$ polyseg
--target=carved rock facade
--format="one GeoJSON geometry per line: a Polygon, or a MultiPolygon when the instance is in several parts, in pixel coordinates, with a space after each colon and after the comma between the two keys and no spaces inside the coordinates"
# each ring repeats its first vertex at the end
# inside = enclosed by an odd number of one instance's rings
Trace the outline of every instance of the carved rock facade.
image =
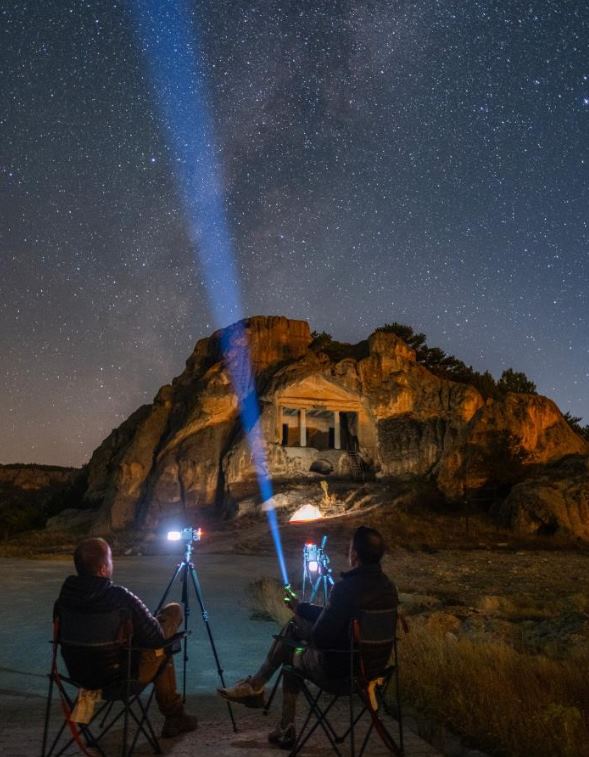
{"type": "Polygon", "coordinates": [[[257,392],[268,476],[276,483],[326,475],[348,477],[371,475],[377,478],[425,476],[433,479],[447,498],[460,498],[467,490],[486,486],[506,460],[516,468],[518,476],[530,466],[551,462],[572,454],[588,454],[589,446],[571,430],[554,404],[545,397],[509,394],[501,401],[485,400],[474,387],[438,378],[416,362],[414,351],[395,335],[376,331],[368,340],[365,355],[335,360],[311,347],[312,339],[308,323],[279,317],[254,317],[198,342],[181,375],[160,390],[153,404],[140,408],[102,443],[89,461],[87,503],[100,507],[96,530],[120,529],[135,523],[152,524],[205,505],[225,506],[257,492],[256,471],[239,416],[239,403],[230,377],[247,368],[242,359],[245,344],[251,357],[251,389],[257,392]]]}

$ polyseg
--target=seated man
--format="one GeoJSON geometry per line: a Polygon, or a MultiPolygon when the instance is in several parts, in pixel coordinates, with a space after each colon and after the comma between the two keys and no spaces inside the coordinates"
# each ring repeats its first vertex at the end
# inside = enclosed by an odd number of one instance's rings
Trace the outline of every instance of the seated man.
{"type": "MultiPolygon", "coordinates": [[[[100,538],[89,538],[82,541],[75,550],[74,561],[77,574],[69,576],[65,581],[55,605],[55,614],[61,609],[77,612],[99,613],[120,609],[128,610],[132,619],[133,629],[133,645],[143,649],[139,657],[138,680],[143,683],[149,683],[154,677],[162,662],[162,646],[166,640],[175,634],[183,620],[182,607],[176,603],[166,605],[156,619],[141,600],[124,587],[112,583],[113,567],[111,548],[105,540],[100,538]]],[[[166,666],[155,681],[155,695],[158,706],[165,719],[161,735],[170,738],[197,728],[197,719],[185,713],[180,695],[176,691],[175,665],[170,657],[166,666]]]]}
{"type": "MultiPolygon", "coordinates": [[[[363,610],[394,610],[398,605],[397,587],[382,573],[380,562],[384,552],[384,542],[379,532],[374,529],[362,526],[354,532],[349,551],[349,562],[352,569],[342,574],[342,580],[335,584],[325,609],[293,599],[286,600],[294,614],[293,620],[288,623],[274,642],[263,664],[254,675],[236,683],[235,687],[219,689],[220,695],[226,699],[253,707],[263,706],[265,684],[283,663],[290,663],[305,676],[323,687],[325,683],[345,679],[349,675],[348,658],[345,654],[331,653],[325,650],[349,650],[349,624],[363,610]],[[294,649],[293,640],[308,642],[304,648],[294,649]]],[[[282,686],[283,696],[281,721],[276,729],[269,734],[269,741],[289,750],[296,742],[295,719],[296,699],[300,690],[300,678],[285,671],[282,686]]]]}

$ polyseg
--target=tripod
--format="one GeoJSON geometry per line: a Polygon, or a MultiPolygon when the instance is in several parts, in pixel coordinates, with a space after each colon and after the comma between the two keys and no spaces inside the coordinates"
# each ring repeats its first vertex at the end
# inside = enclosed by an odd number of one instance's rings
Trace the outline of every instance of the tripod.
{"type": "Polygon", "coordinates": [[[323,596],[323,600],[322,604],[325,606],[334,583],[332,575],[332,571],[329,565],[330,560],[325,550],[327,536],[323,536],[322,540],[319,546],[312,543],[305,544],[303,552],[303,566],[302,589],[301,595],[304,602],[307,589],[309,592],[308,602],[313,603],[318,594],[322,591],[323,596]]]}
{"type": "MultiPolygon", "coordinates": [[[[308,601],[309,603],[313,603],[318,594],[322,591],[323,597],[322,604],[325,606],[334,582],[331,570],[324,565],[320,565],[317,576],[314,580],[310,577],[307,579],[310,583],[310,589],[311,589],[308,601]]],[[[306,587],[305,584],[305,575],[303,581],[303,585],[302,596],[304,597],[306,587]]]]}
{"type": "MultiPolygon", "coordinates": [[[[184,555],[182,560],[176,567],[171,578],[155,611],[155,616],[161,610],[176,579],[179,578],[181,585],[181,601],[184,612],[184,629],[186,633],[184,640],[183,659],[183,701],[186,702],[186,687],[188,652],[188,640],[190,609],[189,598],[189,584],[192,585],[201,613],[202,619],[205,625],[221,685],[225,687],[223,671],[210,627],[208,613],[205,608],[202,596],[202,592],[196,570],[192,561],[193,537],[191,532],[190,539],[184,540],[184,555]]],[[[237,729],[230,701],[226,702],[234,733],[237,729]]]]}

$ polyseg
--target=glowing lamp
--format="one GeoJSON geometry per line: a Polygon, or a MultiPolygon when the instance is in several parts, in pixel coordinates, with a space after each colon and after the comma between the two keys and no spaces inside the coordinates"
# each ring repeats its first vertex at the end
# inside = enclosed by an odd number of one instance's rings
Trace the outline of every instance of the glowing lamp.
{"type": "Polygon", "coordinates": [[[201,540],[203,532],[201,528],[195,529],[188,527],[181,530],[172,530],[167,532],[167,540],[175,542],[179,541],[183,541],[186,543],[196,542],[201,540]]]}
{"type": "Polygon", "coordinates": [[[308,504],[299,508],[289,519],[290,522],[300,522],[317,520],[323,517],[319,507],[308,504]]]}

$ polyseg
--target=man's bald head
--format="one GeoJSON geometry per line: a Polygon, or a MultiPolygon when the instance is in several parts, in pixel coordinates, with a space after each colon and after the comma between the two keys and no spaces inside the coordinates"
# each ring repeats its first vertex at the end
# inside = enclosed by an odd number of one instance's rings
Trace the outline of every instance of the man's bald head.
{"type": "Polygon", "coordinates": [[[385,551],[385,545],[382,535],[375,529],[361,525],[355,532],[353,536],[350,549],[356,556],[357,560],[360,564],[367,565],[379,564],[385,551]]]}
{"type": "Polygon", "coordinates": [[[81,541],[74,553],[74,562],[76,570],[79,576],[99,576],[111,578],[112,574],[112,555],[110,546],[103,538],[88,538],[81,541]]]}

